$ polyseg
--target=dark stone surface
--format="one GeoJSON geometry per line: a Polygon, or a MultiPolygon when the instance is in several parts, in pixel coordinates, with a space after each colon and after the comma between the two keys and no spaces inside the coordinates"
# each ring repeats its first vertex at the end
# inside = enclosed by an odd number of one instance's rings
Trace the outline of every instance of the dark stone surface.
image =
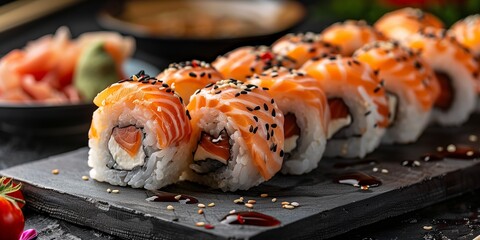
{"type": "Polygon", "coordinates": [[[469,123],[459,128],[446,128],[430,127],[416,144],[383,146],[368,157],[377,161],[375,165],[356,165],[345,168],[334,168],[335,163],[353,162],[345,159],[324,159],[318,169],[311,173],[301,176],[277,176],[270,181],[248,191],[225,193],[191,183],[185,183],[168,187],[166,191],[191,195],[206,204],[215,201],[216,207],[206,209],[206,220],[217,227],[211,231],[193,225],[198,221],[205,221],[204,217],[196,213],[198,208],[194,205],[171,204],[175,207],[175,214],[165,209],[169,203],[153,203],[145,201],[146,196],[144,190],[116,187],[90,180],[82,181],[81,176],[88,175],[87,156],[87,149],[83,148],[73,152],[4,170],[0,173],[8,176],[12,176],[25,183],[24,191],[30,207],[54,217],[90,227],[119,237],[131,239],[217,238],[239,238],[270,239],[285,238],[287,233],[289,238],[325,238],[334,236],[365,225],[419,209],[472,190],[480,186],[480,160],[447,160],[436,162],[424,163],[418,168],[401,167],[401,160],[415,159],[428,152],[435,151],[436,147],[451,144],[465,144],[478,148],[478,142],[469,142],[467,137],[471,134],[479,135],[480,131],[475,124],[480,116],[475,116],[469,123]],[[241,196],[257,200],[254,210],[273,216],[282,221],[281,227],[266,228],[230,226],[219,224],[219,220],[231,210],[249,210],[242,205],[234,205],[233,200],[241,196]],[[355,187],[333,183],[332,179],[341,172],[362,171],[381,179],[383,184],[368,191],[362,191],[355,187]],[[297,201],[302,205],[294,210],[281,209],[280,201],[297,201]],[[119,189],[120,194],[108,194],[106,188],[119,189]],[[373,172],[374,167],[380,169],[387,169],[389,173],[373,172]],[[51,169],[60,169],[60,175],[51,175],[51,169]],[[267,193],[271,196],[265,199],[258,196],[262,193],[267,193]],[[275,203],[270,202],[270,197],[275,197],[279,200],[275,203]],[[178,217],[178,222],[171,221],[178,217]]]}

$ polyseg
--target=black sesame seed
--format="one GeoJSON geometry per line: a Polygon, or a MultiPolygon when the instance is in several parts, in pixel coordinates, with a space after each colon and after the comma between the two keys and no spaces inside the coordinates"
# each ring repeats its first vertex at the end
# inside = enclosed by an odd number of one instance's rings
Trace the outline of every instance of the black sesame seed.
{"type": "Polygon", "coordinates": [[[266,130],[268,131],[269,129],[269,124],[267,122],[265,125],[266,130]]]}
{"type": "Polygon", "coordinates": [[[264,105],[264,110],[267,111],[268,111],[268,106],[265,102],[264,104],[263,107],[264,105]]]}
{"type": "Polygon", "coordinates": [[[255,72],[255,68],[254,67],[250,67],[250,70],[253,74],[255,72]]]}
{"type": "Polygon", "coordinates": [[[205,88],[208,88],[214,85],[214,83],[210,83],[206,85],[205,88]]]}
{"type": "Polygon", "coordinates": [[[253,131],[254,135],[257,131],[258,129],[258,127],[255,127],[253,131]]]}
{"type": "Polygon", "coordinates": [[[421,69],[422,67],[421,63],[420,63],[417,61],[415,61],[414,66],[416,69],[421,69]]]}
{"type": "Polygon", "coordinates": [[[186,110],[186,114],[187,116],[191,121],[191,117],[189,111],[189,110],[186,110]]]}
{"type": "Polygon", "coordinates": [[[267,132],[267,138],[265,139],[270,140],[270,136],[267,132]]]}
{"type": "Polygon", "coordinates": [[[206,74],[207,73],[203,72],[200,74],[200,77],[204,77],[206,74]]]}
{"type": "Polygon", "coordinates": [[[272,113],[272,117],[275,117],[276,116],[276,112],[275,109],[273,109],[271,115],[272,113]]]}
{"type": "Polygon", "coordinates": [[[274,102],[274,99],[271,99],[271,104],[274,104],[275,100],[274,102]]]}
{"type": "Polygon", "coordinates": [[[212,77],[211,73],[207,73],[209,74],[207,75],[210,80],[212,77]]]}
{"type": "Polygon", "coordinates": [[[253,109],[256,110],[260,110],[262,108],[259,106],[257,106],[253,109]]]}
{"type": "Polygon", "coordinates": [[[285,151],[281,150],[279,155],[281,156],[279,157],[283,157],[284,156],[284,152],[285,151]]]}
{"type": "Polygon", "coordinates": [[[194,77],[194,78],[198,76],[193,72],[190,72],[189,75],[190,77],[194,77]]]}
{"type": "Polygon", "coordinates": [[[276,125],[278,124],[275,123],[271,124],[272,129],[273,128],[276,128],[278,126],[276,125]]]}
{"type": "Polygon", "coordinates": [[[167,90],[166,88],[166,92],[169,93],[172,91],[169,87],[167,90]]]}
{"type": "Polygon", "coordinates": [[[235,95],[235,97],[241,96],[240,95],[240,93],[238,91],[235,95]]]}
{"type": "Polygon", "coordinates": [[[170,86],[168,84],[164,83],[163,82],[162,87],[168,88],[170,86]]]}
{"type": "Polygon", "coordinates": [[[272,129],[270,134],[272,138],[274,135],[274,130],[272,129]]]}
{"type": "Polygon", "coordinates": [[[255,110],[250,107],[246,107],[248,111],[253,111],[255,110]]]}
{"type": "Polygon", "coordinates": [[[370,112],[372,111],[368,111],[363,115],[367,116],[372,113],[370,112]]]}
{"type": "Polygon", "coordinates": [[[250,125],[249,132],[253,132],[254,128],[253,125],[250,125]]]}
{"type": "Polygon", "coordinates": [[[215,94],[219,94],[223,91],[220,90],[220,91],[215,92],[215,94]]]}
{"type": "Polygon", "coordinates": [[[264,90],[269,90],[269,88],[265,87],[261,88],[264,90]]]}
{"type": "Polygon", "coordinates": [[[259,120],[257,116],[253,116],[253,118],[257,123],[258,121],[259,120]]]}
{"type": "Polygon", "coordinates": [[[248,92],[243,90],[239,93],[243,94],[247,94],[248,92]]]}
{"type": "Polygon", "coordinates": [[[378,93],[376,92],[380,91],[381,88],[380,87],[376,87],[374,90],[374,93],[378,93]]]}

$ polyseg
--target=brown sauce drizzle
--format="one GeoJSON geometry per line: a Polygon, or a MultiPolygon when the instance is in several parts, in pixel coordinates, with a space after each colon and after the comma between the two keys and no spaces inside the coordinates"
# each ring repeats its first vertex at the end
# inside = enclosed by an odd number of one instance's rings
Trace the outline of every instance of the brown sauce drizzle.
{"type": "Polygon", "coordinates": [[[240,225],[246,225],[259,226],[268,227],[280,225],[281,223],[279,220],[271,216],[262,213],[251,211],[246,211],[242,212],[238,212],[226,215],[222,220],[221,223],[227,224],[240,225]]]}

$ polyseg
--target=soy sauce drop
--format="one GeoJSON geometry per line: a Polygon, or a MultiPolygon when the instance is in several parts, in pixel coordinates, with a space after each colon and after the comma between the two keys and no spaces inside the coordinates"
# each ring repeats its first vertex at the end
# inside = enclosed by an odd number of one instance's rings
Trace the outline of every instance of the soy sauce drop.
{"type": "Polygon", "coordinates": [[[176,194],[162,191],[154,190],[150,190],[146,192],[147,195],[150,200],[148,201],[161,202],[178,202],[186,204],[194,204],[199,202],[196,198],[186,195],[180,194],[176,194]],[[180,195],[180,199],[176,199],[179,197],[176,197],[180,195]]]}
{"type": "Polygon", "coordinates": [[[281,223],[280,221],[273,217],[262,213],[251,211],[246,211],[242,212],[238,212],[226,215],[222,220],[221,223],[227,224],[240,225],[244,225],[261,226],[268,227],[280,225],[281,223]]]}
{"type": "Polygon", "coordinates": [[[339,176],[334,179],[335,183],[346,184],[351,185],[356,187],[360,187],[363,189],[367,189],[371,187],[377,187],[381,185],[382,184],[381,180],[367,174],[360,172],[349,172],[351,173],[346,173],[339,176]]]}

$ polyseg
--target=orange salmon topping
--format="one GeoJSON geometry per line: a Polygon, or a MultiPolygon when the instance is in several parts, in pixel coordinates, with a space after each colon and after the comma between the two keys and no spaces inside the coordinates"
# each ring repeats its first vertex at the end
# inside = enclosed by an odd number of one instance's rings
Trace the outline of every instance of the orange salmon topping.
{"type": "Polygon", "coordinates": [[[333,99],[328,99],[328,104],[329,106],[331,119],[335,119],[344,118],[348,117],[349,113],[348,107],[347,106],[342,99],[338,98],[331,98],[333,99]]]}
{"type": "Polygon", "coordinates": [[[437,99],[435,103],[435,106],[443,110],[448,110],[450,107],[454,97],[453,94],[453,90],[451,85],[451,81],[450,77],[446,74],[441,72],[435,72],[440,88],[441,89],[440,94],[437,99]]]}
{"type": "Polygon", "coordinates": [[[121,148],[127,152],[131,157],[135,156],[139,149],[142,144],[142,131],[134,126],[130,126],[126,127],[122,127],[124,128],[117,127],[113,129],[112,135],[117,143],[119,144],[121,148]]]}
{"type": "Polygon", "coordinates": [[[228,161],[230,157],[230,149],[231,147],[229,143],[229,137],[224,129],[217,138],[215,138],[207,133],[206,132],[202,132],[201,134],[201,138],[199,144],[199,146],[201,146],[207,151],[210,153],[220,157],[222,159],[226,161],[228,161]]]}
{"type": "Polygon", "coordinates": [[[295,135],[300,135],[300,129],[297,124],[295,115],[291,113],[287,113],[284,117],[285,118],[284,123],[284,133],[285,139],[289,138],[295,135]]]}

